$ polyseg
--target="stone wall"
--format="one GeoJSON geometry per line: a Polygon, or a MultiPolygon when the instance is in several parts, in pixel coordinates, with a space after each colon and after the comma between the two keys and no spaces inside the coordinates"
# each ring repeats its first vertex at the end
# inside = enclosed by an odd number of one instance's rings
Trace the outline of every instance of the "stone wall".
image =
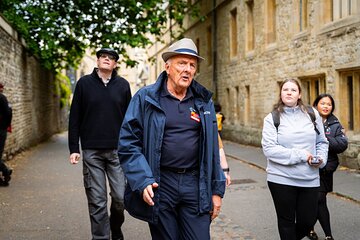
{"type": "MultiPolygon", "coordinates": [[[[347,71],[355,71],[355,79],[360,69],[360,4],[352,6],[353,15],[329,22],[324,18],[325,4],[331,4],[330,1],[307,0],[307,20],[308,26],[302,31],[297,30],[298,19],[296,15],[298,1],[285,0],[276,2],[276,41],[270,44],[266,42],[267,24],[268,20],[266,16],[269,1],[265,0],[254,1],[232,0],[219,0],[215,1],[199,1],[201,15],[205,16],[203,21],[188,21],[185,26],[187,30],[184,35],[191,38],[198,43],[200,55],[207,57],[209,49],[207,32],[209,28],[216,32],[215,37],[217,46],[211,45],[216,53],[216,70],[217,94],[216,99],[221,103],[226,119],[224,126],[223,135],[226,139],[245,144],[260,146],[263,119],[272,109],[279,96],[279,82],[289,77],[296,77],[302,79],[309,79],[320,75],[326,83],[325,91],[333,95],[336,102],[336,114],[345,126],[348,122],[347,114],[350,107],[343,97],[346,90],[341,88],[342,84],[341,73],[347,71]],[[247,16],[249,3],[253,3],[254,49],[250,51],[246,51],[247,16]],[[231,15],[236,9],[237,53],[235,57],[230,56],[231,48],[231,15]],[[214,10],[216,14],[216,24],[212,18],[214,10]]],[[[343,165],[360,170],[360,131],[355,131],[347,131],[350,143],[347,151],[341,155],[343,165]]],[[[200,63],[200,71],[197,80],[207,87],[215,91],[213,68],[214,64],[209,64],[208,59],[200,63]]],[[[159,56],[166,46],[155,52],[160,48],[152,47],[152,56],[159,56]]],[[[159,66],[161,58],[157,57],[159,66]]]]}
{"type": "MultiPolygon", "coordinates": [[[[224,125],[224,138],[242,143],[260,146],[261,134],[263,119],[271,110],[273,105],[278,99],[278,82],[288,77],[325,76],[326,86],[326,91],[334,96],[337,102],[336,112],[342,122],[346,124],[347,120],[343,113],[350,106],[346,104],[339,104],[339,100],[344,92],[339,86],[340,78],[339,73],[344,70],[351,69],[360,70],[360,14],[336,22],[324,24],[320,18],[321,14],[321,4],[317,1],[308,1],[308,28],[302,32],[294,32],[294,7],[292,1],[279,1],[276,6],[276,42],[272,44],[267,44],[264,37],[266,18],[265,19],[266,1],[254,1],[254,13],[255,47],[253,51],[247,52],[245,48],[246,42],[246,10],[245,1],[234,0],[230,1],[218,1],[217,10],[217,66],[218,94],[217,98],[223,106],[223,112],[228,118],[224,125]],[[235,58],[230,56],[230,11],[237,9],[238,54],[235,58]],[[250,110],[246,112],[245,104],[246,86],[250,88],[250,110]],[[248,115],[248,122],[243,118],[248,115]]],[[[359,132],[348,132],[350,141],[348,150],[341,155],[342,164],[351,168],[360,169],[360,155],[359,132]]],[[[194,39],[200,38],[200,52],[206,53],[206,40],[201,36],[205,35],[204,29],[211,25],[211,17],[206,21],[188,30],[187,35],[194,39]]],[[[212,66],[201,64],[201,73],[198,79],[208,87],[212,87],[212,66]]],[[[207,9],[209,5],[200,7],[207,9]]]]}
{"type": "Polygon", "coordinates": [[[55,133],[63,129],[66,124],[65,112],[60,110],[59,96],[55,95],[55,85],[54,74],[50,71],[44,69],[39,63],[37,59],[29,54],[26,49],[26,45],[22,39],[18,37],[17,33],[0,15],[0,81],[5,84],[4,94],[7,98],[13,110],[12,131],[8,136],[3,157],[5,160],[10,158],[15,154],[27,148],[37,144],[47,139],[55,133]]]}

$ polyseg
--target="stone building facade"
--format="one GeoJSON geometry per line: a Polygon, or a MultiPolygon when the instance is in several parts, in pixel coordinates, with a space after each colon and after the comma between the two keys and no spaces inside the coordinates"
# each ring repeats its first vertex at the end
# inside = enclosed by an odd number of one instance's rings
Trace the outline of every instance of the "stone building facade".
{"type": "Polygon", "coordinates": [[[0,16],[0,81],[5,84],[4,94],[7,98],[13,110],[12,133],[8,134],[3,158],[8,159],[15,154],[23,150],[49,138],[49,137],[63,129],[66,124],[64,114],[60,108],[60,98],[55,93],[56,86],[53,73],[41,67],[38,61],[35,57],[29,55],[26,49],[26,43],[20,38],[15,30],[0,16]]]}
{"type": "MultiPolygon", "coordinates": [[[[279,83],[286,78],[295,77],[301,81],[303,90],[302,98],[310,105],[318,94],[326,92],[334,96],[336,103],[336,114],[345,128],[350,141],[349,149],[341,156],[342,164],[360,170],[360,1],[355,0],[208,0],[188,1],[199,8],[203,20],[186,19],[184,36],[192,38],[197,45],[200,53],[207,60],[200,64],[197,80],[214,92],[214,100],[219,101],[226,117],[223,133],[225,138],[241,143],[260,146],[263,118],[268,114],[279,97],[279,83]]],[[[155,61],[150,71],[150,79],[154,80],[164,66],[160,55],[172,41],[175,27],[170,27],[162,38],[164,43],[156,43],[148,49],[149,54],[155,61]]]]}

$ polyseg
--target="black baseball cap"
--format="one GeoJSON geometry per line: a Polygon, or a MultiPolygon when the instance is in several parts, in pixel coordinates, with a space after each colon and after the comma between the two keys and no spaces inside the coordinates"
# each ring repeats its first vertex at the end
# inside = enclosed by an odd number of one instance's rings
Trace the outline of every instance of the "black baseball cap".
{"type": "Polygon", "coordinates": [[[104,53],[109,54],[115,57],[116,61],[118,61],[119,57],[118,53],[114,50],[109,48],[103,48],[98,51],[96,53],[97,58],[99,58],[101,53],[104,53]]]}

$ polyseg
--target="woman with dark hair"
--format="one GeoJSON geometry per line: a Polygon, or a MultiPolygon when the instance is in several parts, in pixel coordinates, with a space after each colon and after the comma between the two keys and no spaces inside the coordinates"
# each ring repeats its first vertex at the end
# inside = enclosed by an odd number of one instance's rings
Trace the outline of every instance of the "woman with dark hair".
{"type": "MultiPolygon", "coordinates": [[[[322,118],[324,127],[325,135],[329,142],[329,147],[327,164],[324,168],[320,169],[320,187],[318,203],[318,215],[317,217],[324,232],[326,237],[324,238],[327,240],[333,240],[330,224],[330,215],[329,210],[327,206],[327,201],[326,197],[328,193],[333,191],[333,174],[336,170],[339,164],[339,160],[337,154],[344,152],[347,148],[348,144],[348,140],[344,133],[344,129],[337,118],[333,113],[335,109],[335,103],[333,97],[329,94],[321,94],[314,100],[313,106],[317,109],[319,113],[322,118]]],[[[313,230],[309,233],[308,238],[312,240],[317,240],[318,238],[317,234],[313,230]]]]}
{"type": "Polygon", "coordinates": [[[262,134],[262,143],[263,151],[267,159],[267,178],[268,186],[272,196],[277,216],[278,227],[279,235],[282,240],[299,240],[308,235],[316,221],[317,209],[317,201],[318,191],[320,184],[318,167],[324,167],[326,163],[328,150],[328,142],[325,136],[322,121],[317,111],[313,111],[316,117],[315,121],[319,134],[314,129],[314,125],[306,107],[301,100],[301,87],[297,79],[287,79],[280,85],[280,94],[278,103],[274,106],[274,110],[278,110],[280,117],[280,123],[276,129],[271,112],[264,118],[264,122],[262,134]],[[314,162],[315,157],[320,161],[314,162]]]}

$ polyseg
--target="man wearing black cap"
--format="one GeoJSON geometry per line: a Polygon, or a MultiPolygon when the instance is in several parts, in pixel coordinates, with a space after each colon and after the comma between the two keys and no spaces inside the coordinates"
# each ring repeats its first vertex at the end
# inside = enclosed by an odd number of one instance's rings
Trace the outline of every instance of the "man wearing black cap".
{"type": "Polygon", "coordinates": [[[3,186],[8,186],[11,178],[12,170],[7,167],[2,158],[7,136],[8,128],[10,126],[12,118],[12,110],[10,107],[7,99],[3,93],[4,86],[1,82],[0,85],[0,172],[2,172],[2,176],[0,179],[0,185],[3,186]]]}
{"type": "Polygon", "coordinates": [[[132,99],[121,127],[118,152],[120,161],[127,179],[128,183],[125,193],[125,206],[128,212],[133,216],[149,223],[152,239],[193,239],[210,240],[210,221],[219,215],[223,196],[225,191],[225,176],[220,165],[217,123],[211,92],[194,80],[198,64],[203,58],[198,55],[197,47],[191,39],[183,38],[169,47],[168,51],[161,55],[165,63],[165,70],[160,75],[155,83],[140,89],[132,99]]]}
{"type": "Polygon", "coordinates": [[[123,239],[121,228],[124,221],[124,199],[125,179],[117,154],[117,146],[120,127],[131,98],[131,95],[129,83],[123,78],[117,75],[116,67],[119,56],[116,51],[108,48],[103,48],[96,52],[97,60],[97,66],[91,74],[81,77],[78,81],[75,90],[70,110],[68,140],[69,144],[70,156],[69,160],[71,164],[77,164],[80,158],[80,152],[79,139],[81,143],[83,162],[83,179],[88,201],[88,205],[91,224],[92,239],[110,239],[110,234],[112,239],[123,239]],[[106,178],[110,186],[111,204],[110,209],[111,213],[109,218],[107,207],[107,187],[106,178]]]}

